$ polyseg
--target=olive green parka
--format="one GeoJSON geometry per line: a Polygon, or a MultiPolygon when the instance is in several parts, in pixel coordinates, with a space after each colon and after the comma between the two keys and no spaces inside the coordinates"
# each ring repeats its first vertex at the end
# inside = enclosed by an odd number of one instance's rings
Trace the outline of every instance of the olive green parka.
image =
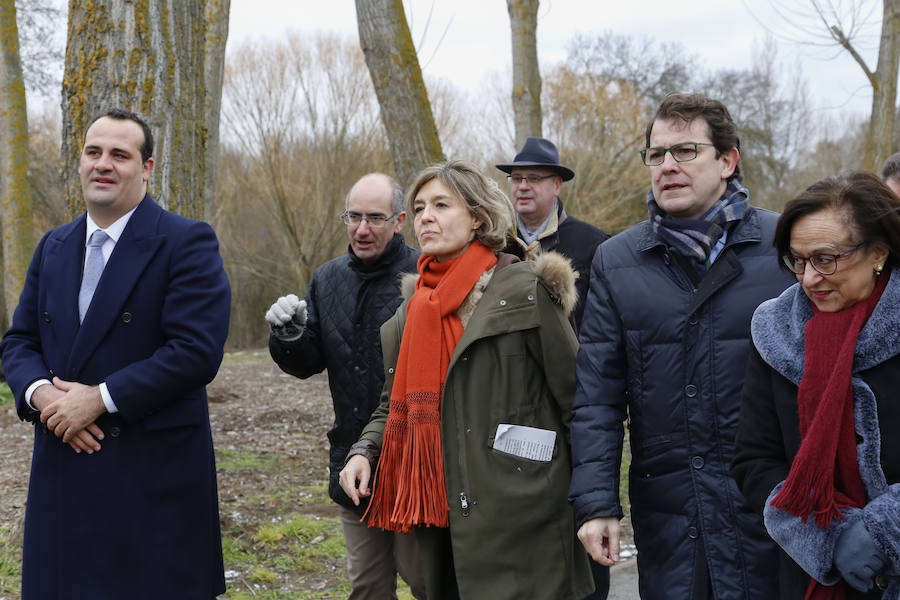
{"type": "MultiPolygon", "coordinates": [[[[458,311],[465,329],[452,357],[445,382],[441,408],[443,457],[453,562],[461,600],[541,598],[581,600],[593,588],[587,555],[576,536],[573,512],[566,498],[571,475],[570,435],[571,405],[574,394],[577,341],[567,317],[576,300],[575,277],[567,258],[548,252],[533,262],[512,262],[503,254],[496,268],[481,278],[458,311]],[[555,448],[550,462],[531,461],[492,449],[498,424],[522,425],[556,432],[555,448]]],[[[406,314],[407,300],[381,330],[386,380],[381,402],[361,436],[380,448],[406,314]]],[[[428,582],[430,560],[423,556],[428,582]]],[[[429,599],[439,594],[430,586],[429,599]]]]}

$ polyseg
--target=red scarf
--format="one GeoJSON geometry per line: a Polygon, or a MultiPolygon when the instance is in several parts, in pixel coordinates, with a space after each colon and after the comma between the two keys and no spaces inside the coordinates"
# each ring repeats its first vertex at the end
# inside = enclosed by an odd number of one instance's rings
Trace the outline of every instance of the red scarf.
{"type": "Polygon", "coordinates": [[[434,256],[422,255],[418,262],[419,278],[407,308],[407,316],[400,348],[381,453],[375,476],[374,494],[368,508],[369,526],[407,533],[419,525],[447,527],[449,511],[445,487],[441,439],[441,396],[451,357],[463,332],[463,326],[456,312],[482,274],[496,264],[497,258],[492,250],[476,241],[459,257],[438,263],[434,256]]]}
{"type": "MultiPolygon", "coordinates": [[[[771,503],[773,507],[786,511],[805,522],[813,514],[817,527],[825,529],[834,521],[843,519],[842,509],[865,506],[866,494],[859,472],[854,424],[851,372],[858,335],[877,304],[890,276],[886,273],[877,278],[875,288],[869,297],[844,310],[832,313],[822,313],[811,303],[814,315],[805,326],[805,349],[804,372],[798,391],[798,410],[801,444],[784,485],[771,503]]],[[[832,586],[825,586],[812,579],[805,598],[809,600],[829,597],[835,600],[841,600],[846,596],[843,580],[832,586]]]]}

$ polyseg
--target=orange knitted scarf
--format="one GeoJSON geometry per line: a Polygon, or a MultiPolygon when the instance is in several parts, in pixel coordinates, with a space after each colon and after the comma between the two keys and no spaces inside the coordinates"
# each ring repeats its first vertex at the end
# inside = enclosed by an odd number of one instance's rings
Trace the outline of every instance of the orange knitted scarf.
{"type": "Polygon", "coordinates": [[[438,263],[433,256],[422,255],[418,262],[419,279],[407,307],[407,316],[400,347],[381,453],[374,480],[374,493],[368,508],[369,526],[407,533],[415,526],[448,526],[449,510],[445,485],[441,441],[441,402],[443,387],[452,355],[464,330],[456,312],[483,272],[494,266],[498,260],[493,251],[476,241],[459,257],[438,263]]]}

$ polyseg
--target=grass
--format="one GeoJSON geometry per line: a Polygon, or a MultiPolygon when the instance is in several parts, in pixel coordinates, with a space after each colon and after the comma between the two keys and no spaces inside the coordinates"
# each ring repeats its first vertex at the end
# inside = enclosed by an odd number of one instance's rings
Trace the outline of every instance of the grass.
{"type": "Polygon", "coordinates": [[[0,599],[9,598],[17,598],[20,592],[21,570],[21,546],[10,541],[10,531],[6,528],[0,528],[0,599]]]}
{"type": "Polygon", "coordinates": [[[0,383],[0,406],[8,404],[13,404],[14,400],[12,393],[10,389],[6,383],[0,383]]]}
{"type": "Polygon", "coordinates": [[[282,459],[277,455],[263,452],[243,451],[223,449],[216,449],[216,464],[217,470],[228,472],[255,471],[273,471],[281,467],[282,459]]]}

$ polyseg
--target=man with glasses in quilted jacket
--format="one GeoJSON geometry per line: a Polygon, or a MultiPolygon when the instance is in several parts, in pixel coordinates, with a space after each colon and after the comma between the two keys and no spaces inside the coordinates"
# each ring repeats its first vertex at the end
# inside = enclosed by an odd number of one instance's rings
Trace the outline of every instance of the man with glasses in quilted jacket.
{"type": "Polygon", "coordinates": [[[377,172],[364,176],[354,184],[347,196],[342,220],[346,224],[349,242],[348,253],[326,263],[315,271],[303,301],[293,294],[279,298],[264,315],[271,328],[269,347],[271,356],[283,371],[304,379],[327,369],[335,414],[334,424],[330,431],[329,496],[339,504],[347,550],[349,579],[352,587],[350,600],[379,600],[396,597],[396,576],[398,572],[410,586],[415,598],[424,599],[424,580],[413,537],[369,528],[360,519],[367,505],[356,507],[341,489],[337,479],[350,446],[357,441],[373,410],[377,407],[384,380],[380,335],[380,326],[392,316],[401,302],[400,281],[402,273],[415,273],[418,251],[406,245],[401,232],[407,215],[403,209],[403,191],[391,177],[377,172]]]}

